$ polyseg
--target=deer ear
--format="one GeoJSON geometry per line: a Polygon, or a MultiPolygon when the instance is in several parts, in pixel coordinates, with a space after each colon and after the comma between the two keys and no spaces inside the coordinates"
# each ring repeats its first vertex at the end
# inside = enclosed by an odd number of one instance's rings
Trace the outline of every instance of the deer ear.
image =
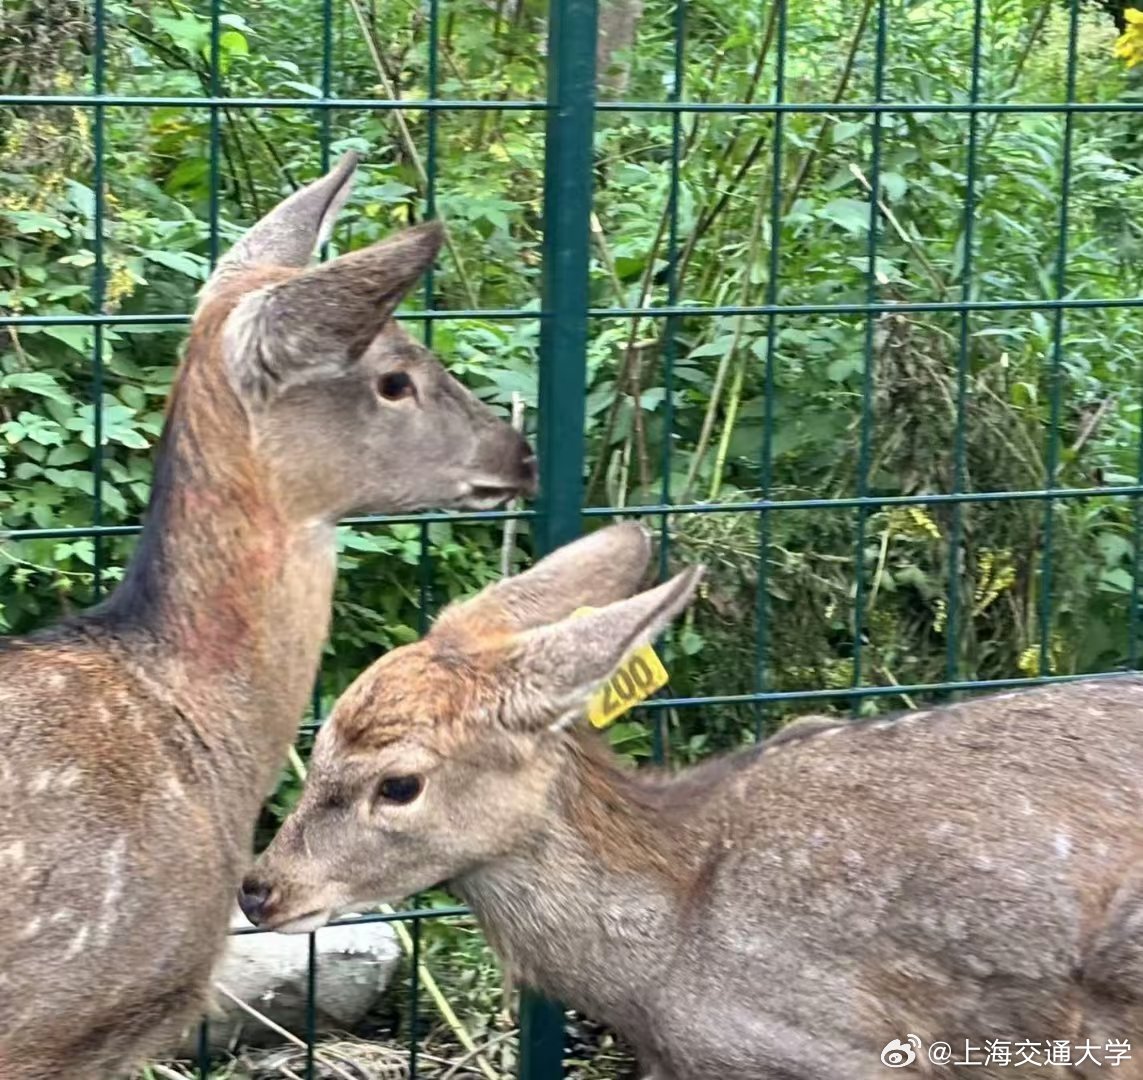
{"type": "Polygon", "coordinates": [[[357,154],[349,151],[328,174],[291,194],[247,231],[219,263],[203,291],[204,296],[233,273],[247,267],[258,266],[305,267],[314,254],[330,237],[338,215],[351,192],[358,162],[357,154]]]}
{"type": "Polygon", "coordinates": [[[405,294],[437,257],[445,235],[439,223],[431,222],[405,230],[377,244],[343,256],[245,296],[233,309],[226,324],[225,346],[228,364],[238,391],[246,400],[263,401],[288,385],[336,375],[360,357],[384,327],[405,294]]]}
{"type": "Polygon", "coordinates": [[[640,585],[646,573],[651,553],[650,532],[635,521],[609,526],[559,548],[525,572],[489,586],[472,599],[452,605],[438,618],[432,633],[459,631],[479,636],[498,631],[517,632],[546,625],[565,618],[581,606],[597,607],[630,596],[640,585]]]}
{"type": "Polygon", "coordinates": [[[511,663],[511,675],[505,682],[506,694],[500,713],[502,722],[511,729],[540,731],[563,723],[581,713],[592,693],[611,676],[631,650],[654,639],[691,601],[703,574],[703,566],[692,567],[657,587],[609,605],[593,613],[524,632],[516,640],[511,663]]]}

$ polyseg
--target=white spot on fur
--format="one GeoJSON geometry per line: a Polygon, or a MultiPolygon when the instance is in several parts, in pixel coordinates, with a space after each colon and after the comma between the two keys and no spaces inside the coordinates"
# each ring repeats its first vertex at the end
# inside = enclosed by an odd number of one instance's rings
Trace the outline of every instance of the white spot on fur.
{"type": "Polygon", "coordinates": [[[28,784],[28,792],[34,795],[43,794],[53,789],[62,790],[67,790],[75,786],[79,781],[82,775],[79,767],[73,764],[58,770],[50,768],[39,770],[28,784]]]}
{"type": "Polygon", "coordinates": [[[56,690],[63,689],[67,683],[67,676],[63,673],[58,671],[50,674],[47,678],[47,684],[49,688],[56,690]]]}
{"type": "Polygon", "coordinates": [[[869,725],[871,730],[880,731],[885,730],[895,725],[893,720],[882,720],[881,721],[877,721],[869,725]]]}
{"type": "Polygon", "coordinates": [[[844,726],[837,726],[839,727],[827,728],[818,733],[820,738],[827,738],[835,736],[844,730],[844,726]]]}
{"type": "Polygon", "coordinates": [[[0,848],[0,865],[7,865],[14,868],[19,866],[24,862],[26,855],[26,846],[24,840],[16,840],[0,848]]]}
{"type": "Polygon", "coordinates": [[[107,869],[108,883],[103,894],[101,918],[98,929],[98,940],[105,942],[115,921],[116,905],[123,891],[124,882],[123,863],[127,847],[126,836],[120,836],[105,857],[104,862],[107,869]]]}
{"type": "Polygon", "coordinates": [[[36,915],[24,926],[17,939],[23,941],[29,940],[35,936],[41,929],[43,921],[41,916],[36,915]]]}
{"type": "Polygon", "coordinates": [[[1070,854],[1072,847],[1072,842],[1070,837],[1064,833],[1058,833],[1055,838],[1054,844],[1056,852],[1059,858],[1066,859],[1070,854]]]}
{"type": "Polygon", "coordinates": [[[165,787],[167,792],[172,798],[183,799],[187,796],[185,790],[177,776],[172,773],[167,776],[165,787]]]}
{"type": "MultiPolygon", "coordinates": [[[[1010,690],[990,695],[988,699],[992,702],[1011,699],[1022,695],[1023,691],[1019,690],[1010,690]]],[[[971,701],[967,702],[961,702],[957,704],[960,706],[965,706],[973,703],[971,701]]]]}
{"type": "Polygon", "coordinates": [[[83,924],[76,933],[62,957],[65,960],[70,959],[79,953],[85,945],[90,935],[90,930],[88,924],[83,924]]]}
{"type": "Polygon", "coordinates": [[[1025,796],[1021,798],[1021,811],[1024,816],[1031,816],[1034,812],[1034,808],[1030,800],[1025,796]]]}
{"type": "Polygon", "coordinates": [[[942,920],[945,932],[954,939],[962,939],[965,935],[965,921],[963,915],[954,909],[949,909],[944,912],[942,920]]]}

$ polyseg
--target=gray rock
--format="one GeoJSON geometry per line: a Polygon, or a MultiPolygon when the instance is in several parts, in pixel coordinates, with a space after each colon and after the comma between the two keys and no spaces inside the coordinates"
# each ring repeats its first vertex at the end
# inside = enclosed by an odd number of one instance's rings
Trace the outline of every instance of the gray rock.
{"type": "MultiPolygon", "coordinates": [[[[399,961],[402,952],[389,923],[355,921],[317,931],[316,1024],[318,1033],[352,1031],[381,997],[399,961]]],[[[307,1019],[309,936],[265,933],[232,936],[213,978],[248,1005],[300,1038],[305,1038],[307,1019]]],[[[282,1044],[286,1039],[238,1007],[232,1000],[215,992],[216,1007],[208,1024],[212,1052],[223,1051],[240,1039],[243,1044],[262,1047],[282,1044]]],[[[193,1054],[199,1036],[196,1028],[187,1033],[178,1052],[182,1055],[193,1054]]],[[[231,921],[232,928],[251,926],[243,914],[236,908],[231,921]]]]}

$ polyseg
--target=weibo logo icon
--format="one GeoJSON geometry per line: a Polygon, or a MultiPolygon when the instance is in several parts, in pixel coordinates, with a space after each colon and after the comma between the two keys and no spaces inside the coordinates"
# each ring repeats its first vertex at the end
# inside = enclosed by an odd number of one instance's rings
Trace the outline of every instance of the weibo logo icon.
{"type": "Polygon", "coordinates": [[[908,1034],[906,1042],[899,1039],[891,1040],[883,1049],[880,1056],[882,1063],[890,1068],[903,1068],[913,1063],[916,1059],[916,1051],[921,1048],[921,1041],[916,1035],[908,1034]]]}

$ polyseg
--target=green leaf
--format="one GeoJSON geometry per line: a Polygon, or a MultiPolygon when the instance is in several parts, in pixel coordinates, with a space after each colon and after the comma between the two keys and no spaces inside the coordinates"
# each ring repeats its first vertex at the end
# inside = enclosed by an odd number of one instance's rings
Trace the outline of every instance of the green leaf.
{"type": "Polygon", "coordinates": [[[48,372],[36,372],[18,372],[0,377],[0,390],[20,390],[53,400],[65,405],[72,405],[76,401],[48,372]]]}
{"type": "Polygon", "coordinates": [[[231,55],[239,55],[244,56],[249,54],[249,46],[245,36],[236,30],[229,30],[219,35],[219,45],[222,50],[231,55]]]}
{"type": "MultiPolygon", "coordinates": [[[[105,397],[102,412],[102,443],[115,442],[134,449],[147,449],[149,444],[141,429],[142,425],[133,410],[109,397],[105,397]]],[[[85,404],[76,410],[76,415],[67,420],[65,425],[68,429],[79,433],[81,441],[89,447],[94,445],[94,408],[89,404],[85,404]]]]}
{"type": "Polygon", "coordinates": [[[1096,538],[1096,544],[1105,562],[1109,565],[1114,565],[1129,557],[1133,551],[1133,544],[1128,538],[1117,533],[1111,532],[1103,532],[1096,538]]]}
{"type": "Polygon", "coordinates": [[[1018,381],[1013,383],[1010,389],[1009,396],[1013,405],[1022,408],[1035,405],[1037,401],[1037,389],[1034,383],[1023,381],[1018,381]]]}
{"type": "Polygon", "coordinates": [[[139,387],[127,384],[121,387],[118,395],[125,405],[132,409],[137,411],[144,410],[147,405],[146,395],[139,387]]]}
{"type": "Polygon", "coordinates": [[[102,502],[120,515],[126,516],[128,512],[128,507],[126,501],[118,489],[107,483],[103,483],[100,489],[102,502]]]}
{"type": "Polygon", "coordinates": [[[863,372],[863,360],[859,357],[844,357],[833,360],[827,367],[827,377],[834,382],[843,382],[851,376],[863,372]]]}
{"type": "Polygon", "coordinates": [[[320,88],[312,84],[302,82],[293,80],[287,80],[280,83],[283,87],[294,90],[304,96],[318,98],[322,97],[322,92],[320,88]]]}
{"type": "Polygon", "coordinates": [[[60,446],[64,441],[64,434],[57,423],[47,418],[27,413],[21,413],[20,420],[25,430],[27,438],[41,446],[60,446]]]}
{"type": "Polygon", "coordinates": [[[167,177],[165,188],[172,193],[194,186],[204,179],[209,174],[209,161],[201,157],[190,157],[179,163],[167,177]]]}
{"type": "Polygon", "coordinates": [[[188,13],[182,13],[176,17],[161,15],[153,16],[154,24],[166,32],[176,45],[188,53],[196,53],[205,46],[209,48],[210,38],[210,26],[206,21],[188,13]]]}
{"type": "Polygon", "coordinates": [[[58,562],[63,562],[72,557],[89,566],[93,566],[95,562],[94,544],[90,539],[82,538],[71,542],[57,544],[53,552],[53,561],[58,562]]]}
{"type": "Polygon", "coordinates": [[[870,220],[870,209],[867,203],[851,198],[838,198],[831,201],[817,211],[816,216],[835,223],[851,234],[861,234],[868,231],[870,220]]]}
{"type": "Polygon", "coordinates": [[[722,356],[730,350],[735,341],[735,334],[727,334],[719,337],[713,341],[699,346],[692,350],[688,355],[688,359],[710,356],[722,356]]]}
{"type": "Polygon", "coordinates": [[[416,190],[409,185],[395,181],[391,181],[383,183],[372,185],[362,190],[362,196],[369,202],[389,204],[398,204],[407,201],[407,196],[416,190]]]}
{"type": "Polygon", "coordinates": [[[1132,575],[1124,569],[1116,567],[1104,570],[1100,576],[1101,591],[1128,593],[1132,592],[1134,585],[1132,575]]]}
{"type": "Polygon", "coordinates": [[[838,121],[834,123],[831,129],[833,145],[839,145],[852,139],[864,131],[867,125],[863,119],[856,121],[838,121]]]}
{"type": "Polygon", "coordinates": [[[68,180],[67,185],[69,201],[79,214],[88,219],[93,218],[95,213],[95,194],[93,188],[74,180],[68,180]]]}
{"type": "Polygon", "coordinates": [[[66,238],[70,236],[70,230],[67,224],[60,219],[41,212],[26,210],[17,211],[9,210],[4,213],[21,234],[32,235],[39,233],[50,233],[61,238],[66,238]]]}
{"type": "Polygon", "coordinates": [[[45,326],[41,329],[45,335],[63,343],[86,357],[90,356],[94,348],[94,334],[90,327],[76,325],[45,326]]]}
{"type": "Polygon", "coordinates": [[[688,656],[695,655],[701,651],[705,644],[704,638],[692,628],[684,626],[676,637],[677,644],[683,653],[688,656]]]}
{"type": "Polygon", "coordinates": [[[88,449],[74,443],[69,443],[57,447],[51,451],[47,459],[47,464],[52,467],[61,467],[74,464],[88,459],[90,455],[88,449]]]}
{"type": "Polygon", "coordinates": [[[905,177],[895,172],[882,173],[879,181],[886,201],[895,203],[905,196],[908,186],[905,177]]]}
{"type": "Polygon", "coordinates": [[[241,15],[230,13],[224,13],[219,16],[219,21],[220,25],[228,27],[248,35],[252,33],[251,27],[241,15]]]}
{"type": "Polygon", "coordinates": [[[94,265],[95,261],[94,253],[87,249],[82,249],[74,254],[62,257],[57,261],[63,265],[71,265],[81,268],[85,268],[94,265]]]}
{"type": "Polygon", "coordinates": [[[148,261],[153,262],[183,274],[196,280],[205,280],[209,264],[205,257],[189,252],[154,250],[147,250],[142,253],[148,261]]]}
{"type": "Polygon", "coordinates": [[[80,470],[48,468],[44,471],[46,479],[57,487],[78,491],[90,495],[93,491],[93,478],[91,473],[80,470]]]}

